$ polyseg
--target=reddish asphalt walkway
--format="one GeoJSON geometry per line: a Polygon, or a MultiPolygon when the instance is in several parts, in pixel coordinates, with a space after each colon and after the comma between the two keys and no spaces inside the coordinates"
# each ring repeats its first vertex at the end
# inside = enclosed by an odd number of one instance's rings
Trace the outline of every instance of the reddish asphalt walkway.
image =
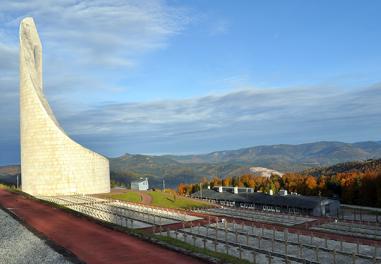
{"type": "Polygon", "coordinates": [[[142,201],[141,199],[141,203],[145,204],[146,205],[150,205],[152,203],[152,199],[151,195],[150,195],[146,193],[141,191],[141,192],[138,193],[140,194],[142,201]]]}
{"type": "Polygon", "coordinates": [[[26,198],[21,195],[12,193],[0,189],[0,205],[12,211],[20,218],[24,220],[27,224],[46,236],[47,238],[68,249],[80,259],[87,263],[111,263],[115,264],[120,263],[167,263],[169,264],[174,263],[178,264],[187,263],[205,263],[203,261],[166,249],[154,244],[147,242],[117,231],[112,230],[84,219],[76,217],[58,209],[49,206],[26,198]]]}

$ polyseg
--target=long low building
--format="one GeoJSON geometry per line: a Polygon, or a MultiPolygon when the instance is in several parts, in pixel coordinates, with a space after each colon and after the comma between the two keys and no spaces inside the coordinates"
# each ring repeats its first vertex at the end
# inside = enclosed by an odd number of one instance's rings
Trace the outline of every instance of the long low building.
{"type": "Polygon", "coordinates": [[[204,189],[191,195],[192,198],[196,198],[206,200],[228,206],[232,206],[250,208],[260,210],[276,212],[285,212],[305,215],[322,216],[337,216],[340,205],[339,200],[330,199],[325,197],[311,196],[305,196],[293,194],[289,195],[286,194],[282,195],[271,195],[259,192],[249,193],[242,193],[220,192],[209,189],[204,189]]]}

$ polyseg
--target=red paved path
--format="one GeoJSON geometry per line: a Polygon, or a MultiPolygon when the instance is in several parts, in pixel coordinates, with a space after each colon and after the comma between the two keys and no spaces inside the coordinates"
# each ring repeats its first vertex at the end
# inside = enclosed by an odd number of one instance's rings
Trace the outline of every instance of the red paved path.
{"type": "Polygon", "coordinates": [[[141,202],[142,203],[146,205],[150,205],[152,203],[152,199],[151,195],[148,194],[144,192],[139,192],[139,195],[140,193],[142,199],[141,202]]]}
{"type": "Polygon", "coordinates": [[[154,263],[174,263],[178,264],[185,263],[206,263],[202,261],[164,248],[159,246],[136,238],[117,231],[112,230],[82,218],[78,218],[63,211],[24,197],[22,195],[11,193],[5,190],[0,190],[0,204],[4,207],[8,208],[29,225],[43,234],[49,239],[69,250],[84,262],[91,263],[154,263]]]}

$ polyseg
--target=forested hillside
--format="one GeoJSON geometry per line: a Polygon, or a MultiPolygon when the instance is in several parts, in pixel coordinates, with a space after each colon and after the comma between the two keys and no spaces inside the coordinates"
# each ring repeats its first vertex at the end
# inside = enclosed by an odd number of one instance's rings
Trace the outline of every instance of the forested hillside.
{"type": "Polygon", "coordinates": [[[229,186],[244,186],[253,188],[257,191],[268,193],[271,189],[275,194],[281,189],[285,189],[290,192],[294,192],[305,195],[319,195],[331,197],[337,197],[344,203],[357,205],[374,206],[381,207],[381,160],[370,160],[362,162],[355,162],[343,163],[324,168],[311,170],[315,175],[310,175],[307,170],[302,173],[287,173],[282,176],[274,175],[269,178],[250,175],[242,175],[238,177],[216,178],[209,180],[205,179],[200,182],[192,184],[180,184],[177,191],[182,194],[189,194],[198,191],[201,187],[206,188],[207,185],[214,186],[218,185],[229,186]]]}
{"type": "Polygon", "coordinates": [[[313,168],[302,171],[301,174],[306,175],[310,175],[318,177],[323,175],[326,176],[332,176],[338,173],[339,173],[357,172],[364,173],[368,171],[381,171],[381,159],[375,159],[377,160],[370,159],[372,160],[362,161],[356,161],[341,163],[336,164],[332,166],[319,168],[313,168]]]}
{"type": "Polygon", "coordinates": [[[381,142],[375,142],[345,143],[340,142],[318,142],[314,143],[295,145],[280,145],[260,146],[235,150],[220,151],[207,154],[178,156],[174,155],[155,156],[126,154],[120,157],[110,159],[112,178],[121,182],[140,177],[148,177],[153,185],[160,185],[164,177],[169,187],[174,187],[181,182],[188,183],[200,181],[204,177],[210,179],[215,176],[222,177],[220,178],[238,176],[244,174],[250,174],[250,167],[264,167],[277,170],[283,172],[292,172],[306,170],[306,169],[333,165],[337,163],[346,162],[355,160],[360,161],[372,158],[381,158],[381,142]]]}
{"type": "MultiPolygon", "coordinates": [[[[173,155],[156,156],[150,155],[128,154],[115,158],[110,158],[111,179],[115,182],[122,183],[128,186],[131,180],[143,177],[149,178],[150,185],[154,187],[160,187],[164,178],[167,187],[174,188],[180,183],[187,183],[198,182],[204,177],[210,179],[216,176],[222,178],[238,176],[244,174],[255,175],[250,171],[250,167],[263,167],[277,170],[281,172],[292,172],[301,171],[305,175],[332,175],[339,172],[347,171],[347,167],[351,167],[353,172],[365,160],[381,158],[381,142],[373,142],[348,143],[336,142],[320,142],[296,145],[280,145],[260,146],[235,150],[220,151],[207,154],[179,156],[173,155]],[[324,167],[343,162],[347,162],[327,168],[324,167]]],[[[15,175],[19,174],[19,166],[7,166],[0,170],[0,181],[3,179],[16,181],[15,175]]],[[[379,166],[379,161],[369,161],[366,166],[371,169],[375,166],[379,166]]]]}

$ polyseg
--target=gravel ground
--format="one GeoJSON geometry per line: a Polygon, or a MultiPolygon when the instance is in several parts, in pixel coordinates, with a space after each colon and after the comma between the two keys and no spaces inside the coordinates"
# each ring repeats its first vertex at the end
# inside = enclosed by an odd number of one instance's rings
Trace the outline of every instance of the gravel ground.
{"type": "Polygon", "coordinates": [[[26,263],[30,264],[34,263],[38,264],[43,263],[66,264],[72,263],[55,251],[42,240],[17,221],[4,211],[0,209],[0,263],[9,264],[22,264],[26,263]]]}

